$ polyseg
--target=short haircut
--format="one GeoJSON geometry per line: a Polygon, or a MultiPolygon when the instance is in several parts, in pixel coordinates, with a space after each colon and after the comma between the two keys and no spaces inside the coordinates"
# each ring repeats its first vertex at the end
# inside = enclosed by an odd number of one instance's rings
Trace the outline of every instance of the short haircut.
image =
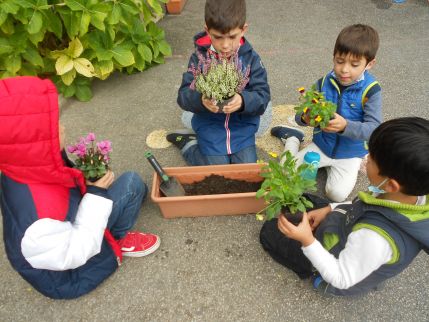
{"type": "Polygon", "coordinates": [[[369,141],[369,153],[379,169],[379,175],[388,177],[396,180],[401,186],[401,192],[408,195],[417,196],[425,195],[429,194],[429,120],[418,117],[404,117],[387,121],[381,124],[372,134],[369,141]]]}
{"type": "Polygon", "coordinates": [[[209,30],[214,29],[222,33],[226,33],[236,28],[243,28],[245,24],[246,20],[246,5],[245,0],[207,0],[205,6],[205,22],[209,30]]]}
{"type": "Polygon", "coordinates": [[[379,47],[379,37],[377,31],[373,28],[367,25],[359,24],[354,24],[343,29],[339,34],[336,41],[334,49],[334,57],[337,53],[340,55],[345,55],[350,54],[357,57],[366,57],[366,63],[368,63],[374,59],[376,55],[377,51],[379,47]]]}

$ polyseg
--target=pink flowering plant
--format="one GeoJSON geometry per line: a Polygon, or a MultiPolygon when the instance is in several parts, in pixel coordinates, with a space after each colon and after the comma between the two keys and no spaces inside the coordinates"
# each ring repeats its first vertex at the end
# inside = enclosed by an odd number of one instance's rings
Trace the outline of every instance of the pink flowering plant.
{"type": "Polygon", "coordinates": [[[250,64],[245,69],[237,53],[228,58],[221,56],[217,59],[212,52],[208,51],[206,57],[200,52],[197,53],[198,59],[198,63],[196,67],[193,63],[188,71],[192,73],[194,78],[190,86],[191,89],[200,92],[204,97],[212,100],[214,104],[221,103],[235,95],[237,93],[241,93],[244,89],[249,81],[250,69],[250,64]]]}
{"type": "Polygon", "coordinates": [[[82,137],[76,144],[67,146],[67,151],[77,157],[75,160],[75,166],[83,172],[84,176],[87,180],[93,181],[97,180],[105,175],[109,166],[110,158],[109,154],[112,150],[111,146],[111,142],[107,140],[96,142],[96,137],[94,133],[89,133],[86,137],[82,137]]]}

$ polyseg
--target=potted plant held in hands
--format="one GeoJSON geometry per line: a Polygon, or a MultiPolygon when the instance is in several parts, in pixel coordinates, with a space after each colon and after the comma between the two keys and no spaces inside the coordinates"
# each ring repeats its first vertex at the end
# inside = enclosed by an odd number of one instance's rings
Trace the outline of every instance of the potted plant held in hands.
{"type": "Polygon", "coordinates": [[[75,160],[75,167],[83,172],[85,179],[94,182],[104,176],[109,168],[111,147],[111,142],[107,140],[96,142],[96,138],[94,133],[89,133],[85,138],[81,138],[76,144],[67,146],[67,151],[73,154],[77,157],[75,160]]]}
{"type": "Polygon", "coordinates": [[[198,53],[198,64],[196,67],[193,63],[189,69],[189,71],[193,73],[194,79],[190,86],[190,88],[199,92],[206,98],[210,99],[213,103],[219,107],[219,112],[222,112],[223,108],[236,93],[241,93],[249,81],[250,66],[244,68],[236,53],[230,57],[222,57],[216,58],[208,52],[205,58],[202,53],[198,53]]]}
{"type": "Polygon", "coordinates": [[[262,210],[256,214],[258,220],[264,220],[263,212],[265,212],[265,220],[269,220],[281,213],[291,222],[296,225],[301,222],[303,213],[308,208],[313,207],[313,203],[303,195],[306,192],[316,190],[316,181],[312,179],[307,179],[303,174],[311,165],[304,163],[296,168],[296,160],[288,150],[279,157],[274,153],[270,153],[272,159],[269,160],[268,164],[263,167],[260,175],[265,178],[260,188],[256,194],[257,198],[264,198],[267,206],[262,210]]]}
{"type": "Polygon", "coordinates": [[[334,117],[334,114],[337,108],[336,104],[326,100],[323,94],[317,91],[314,85],[307,91],[302,87],[297,90],[301,93],[300,104],[294,108],[298,115],[302,115],[302,117],[310,126],[324,128],[328,125],[329,121],[334,117]]]}

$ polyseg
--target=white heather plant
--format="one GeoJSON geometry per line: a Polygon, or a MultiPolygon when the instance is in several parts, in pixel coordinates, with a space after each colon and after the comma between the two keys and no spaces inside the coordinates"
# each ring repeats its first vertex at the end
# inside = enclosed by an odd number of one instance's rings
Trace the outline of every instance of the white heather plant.
{"type": "Polygon", "coordinates": [[[198,64],[196,67],[193,63],[189,69],[189,71],[193,73],[194,79],[189,88],[199,91],[205,98],[212,99],[215,104],[220,103],[235,95],[243,90],[249,81],[250,65],[243,69],[243,66],[236,53],[229,58],[221,57],[219,59],[212,57],[208,52],[206,58],[200,53],[198,53],[198,64]]]}

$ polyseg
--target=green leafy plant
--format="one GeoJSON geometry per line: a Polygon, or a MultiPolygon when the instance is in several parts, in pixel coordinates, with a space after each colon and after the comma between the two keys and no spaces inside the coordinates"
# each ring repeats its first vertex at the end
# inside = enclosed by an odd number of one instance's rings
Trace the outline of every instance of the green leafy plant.
{"type": "Polygon", "coordinates": [[[198,66],[191,65],[189,71],[193,73],[194,79],[190,86],[190,88],[199,92],[205,97],[213,100],[214,104],[222,102],[240,92],[245,88],[249,80],[250,66],[244,69],[237,53],[228,58],[225,57],[215,58],[208,53],[206,58],[200,53],[198,53],[198,66]]]}
{"type": "Polygon", "coordinates": [[[2,0],[0,4],[0,78],[12,77],[18,75],[29,75],[52,78],[60,92],[66,97],[76,96],[79,100],[86,101],[92,98],[91,82],[94,77],[104,80],[116,70],[131,73],[144,70],[152,65],[163,63],[165,56],[171,55],[171,48],[165,40],[164,33],[155,23],[163,14],[162,4],[169,0],[2,0]]]}
{"type": "Polygon", "coordinates": [[[298,115],[303,115],[304,118],[308,117],[309,121],[309,125],[316,127],[325,128],[334,115],[337,108],[336,104],[326,100],[323,93],[317,91],[314,85],[307,91],[302,87],[297,90],[301,93],[300,100],[300,104],[294,108],[298,115]]]}
{"type": "Polygon", "coordinates": [[[271,157],[268,163],[262,167],[261,176],[265,178],[260,188],[256,194],[257,198],[264,198],[268,206],[256,214],[258,219],[264,219],[262,213],[265,212],[265,219],[269,220],[278,215],[282,210],[282,208],[288,208],[291,214],[295,214],[298,211],[304,212],[307,207],[311,207],[314,205],[304,197],[304,192],[312,191],[316,191],[316,181],[305,177],[301,174],[311,166],[304,163],[296,168],[296,160],[288,150],[279,157],[274,153],[270,153],[271,157]]]}

